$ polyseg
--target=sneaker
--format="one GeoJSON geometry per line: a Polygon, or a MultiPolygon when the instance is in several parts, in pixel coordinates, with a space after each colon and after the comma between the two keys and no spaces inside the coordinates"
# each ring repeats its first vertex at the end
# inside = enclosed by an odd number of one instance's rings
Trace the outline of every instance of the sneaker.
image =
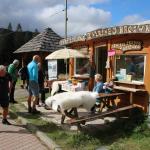
{"type": "Polygon", "coordinates": [[[33,109],[32,112],[32,114],[40,114],[40,111],[39,111],[35,109],[33,109]]]}
{"type": "Polygon", "coordinates": [[[14,104],[18,103],[18,102],[14,100],[10,100],[9,103],[13,103],[14,104]]]}
{"type": "Polygon", "coordinates": [[[9,125],[11,125],[10,121],[9,123],[7,119],[3,119],[2,122],[2,124],[9,125]]]}
{"type": "Polygon", "coordinates": [[[30,106],[28,109],[28,113],[32,113],[32,108],[30,106]]]}
{"type": "Polygon", "coordinates": [[[42,103],[41,106],[44,107],[45,107],[45,103],[42,103]]]}
{"type": "Polygon", "coordinates": [[[47,110],[51,110],[53,109],[45,104],[44,108],[47,110]]]}
{"type": "Polygon", "coordinates": [[[18,102],[14,100],[13,103],[13,104],[17,104],[18,102]]]}
{"type": "Polygon", "coordinates": [[[24,86],[22,85],[19,86],[23,89],[24,89],[24,86]]]}

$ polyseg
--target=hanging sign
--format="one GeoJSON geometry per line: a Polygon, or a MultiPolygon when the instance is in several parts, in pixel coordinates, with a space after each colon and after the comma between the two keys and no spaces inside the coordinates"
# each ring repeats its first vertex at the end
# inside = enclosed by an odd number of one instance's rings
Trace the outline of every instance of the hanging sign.
{"type": "Polygon", "coordinates": [[[48,76],[49,80],[57,79],[57,60],[48,60],[48,76]]]}
{"type": "Polygon", "coordinates": [[[125,41],[127,42],[120,43],[116,43],[111,45],[111,48],[114,49],[118,49],[123,51],[136,50],[141,50],[142,48],[142,41],[125,41]]]}
{"type": "Polygon", "coordinates": [[[110,49],[112,50],[108,50],[108,56],[114,56],[115,54],[115,49],[110,49]]]}

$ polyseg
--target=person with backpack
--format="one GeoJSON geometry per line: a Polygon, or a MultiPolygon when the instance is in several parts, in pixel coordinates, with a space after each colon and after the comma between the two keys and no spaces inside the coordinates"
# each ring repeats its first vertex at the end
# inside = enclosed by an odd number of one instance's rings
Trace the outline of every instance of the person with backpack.
{"type": "Polygon", "coordinates": [[[44,82],[45,76],[42,68],[42,64],[40,63],[38,63],[38,79],[39,89],[40,97],[38,99],[37,104],[40,108],[40,106],[45,106],[45,93],[44,82]],[[41,100],[41,105],[40,103],[41,100]]]}
{"type": "Polygon", "coordinates": [[[23,64],[23,65],[22,69],[21,67],[18,73],[22,81],[21,89],[22,87],[23,89],[26,88],[27,90],[28,86],[28,82],[29,78],[28,71],[26,64],[23,64]],[[25,85],[26,85],[26,86],[25,87],[25,85]]]}

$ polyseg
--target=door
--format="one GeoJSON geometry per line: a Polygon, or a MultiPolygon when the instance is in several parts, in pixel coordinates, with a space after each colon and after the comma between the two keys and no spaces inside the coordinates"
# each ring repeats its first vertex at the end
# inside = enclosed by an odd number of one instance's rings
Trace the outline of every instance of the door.
{"type": "Polygon", "coordinates": [[[106,68],[107,54],[107,47],[105,46],[101,46],[103,47],[97,47],[95,50],[95,56],[96,68],[96,72],[102,75],[103,77],[103,82],[106,82],[106,70],[105,66],[106,68]]]}

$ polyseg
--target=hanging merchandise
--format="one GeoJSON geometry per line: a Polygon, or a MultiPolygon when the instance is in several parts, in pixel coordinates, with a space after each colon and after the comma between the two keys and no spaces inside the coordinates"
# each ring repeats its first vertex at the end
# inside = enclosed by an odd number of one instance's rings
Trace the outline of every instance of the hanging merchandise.
{"type": "Polygon", "coordinates": [[[107,59],[105,68],[108,69],[110,68],[110,58],[108,56],[107,59]]]}
{"type": "Polygon", "coordinates": [[[112,49],[108,50],[108,57],[116,55],[115,54],[115,49],[112,49]]]}

